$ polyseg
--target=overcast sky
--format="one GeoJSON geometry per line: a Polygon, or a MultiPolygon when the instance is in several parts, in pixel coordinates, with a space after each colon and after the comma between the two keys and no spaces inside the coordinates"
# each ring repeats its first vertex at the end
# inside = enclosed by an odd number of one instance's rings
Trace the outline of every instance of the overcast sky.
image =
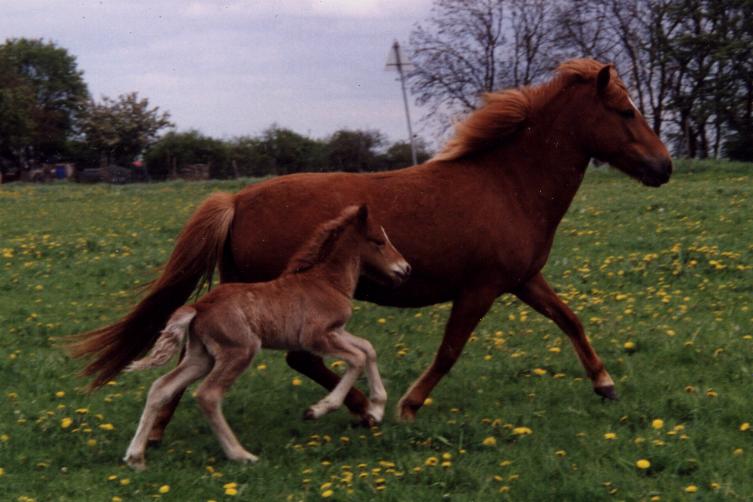
{"type": "MultiPolygon", "coordinates": [[[[428,17],[432,0],[85,0],[0,0],[0,39],[21,37],[49,39],[73,53],[95,99],[135,91],[170,113],[179,130],[196,129],[216,137],[255,135],[273,123],[316,137],[323,137],[340,128],[380,129],[393,141],[407,137],[402,100],[396,74],[384,71],[387,54],[394,38],[406,43],[413,24],[428,17]]],[[[422,113],[412,105],[414,122],[422,113]]]]}

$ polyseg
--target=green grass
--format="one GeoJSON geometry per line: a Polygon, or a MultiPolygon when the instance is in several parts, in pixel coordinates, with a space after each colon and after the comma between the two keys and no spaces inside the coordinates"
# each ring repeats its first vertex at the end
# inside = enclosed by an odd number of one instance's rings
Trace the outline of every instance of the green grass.
{"type": "Polygon", "coordinates": [[[147,387],[158,373],[126,375],[92,396],[80,392],[85,382],[75,376],[79,362],[69,360],[55,345],[58,338],[106,324],[126,312],[136,299],[135,287],[149,280],[172,248],[172,241],[194,207],[213,189],[238,190],[244,182],[172,183],[118,187],[65,184],[45,186],[7,185],[0,187],[0,463],[2,500],[150,500],[227,500],[224,484],[234,482],[242,500],[317,500],[330,489],[334,500],[552,500],[753,499],[753,431],[740,431],[741,424],[753,421],[751,398],[753,367],[753,272],[753,164],[681,163],[670,185],[650,190],[611,170],[592,169],[560,229],[545,275],[582,319],[593,342],[617,384],[621,401],[605,403],[594,395],[567,340],[553,324],[508,295],[501,298],[476,331],[460,360],[412,425],[394,421],[393,407],[404,390],[428,365],[439,343],[450,305],[404,311],[359,303],[349,328],[374,342],[390,397],[390,413],[380,429],[358,429],[344,410],[313,423],[300,420],[301,412],[324,393],[307,379],[297,386],[280,353],[263,352],[233,388],[226,402],[226,416],[247,448],[262,458],[255,466],[240,466],[225,460],[191,396],[185,398],[161,448],[149,451],[147,472],[131,472],[120,460],[140,415],[147,387]],[[513,435],[514,427],[530,427],[531,435],[513,435]],[[634,466],[639,458],[651,461],[645,472],[634,466]],[[661,430],[650,425],[657,417],[664,421],[661,430]]]}

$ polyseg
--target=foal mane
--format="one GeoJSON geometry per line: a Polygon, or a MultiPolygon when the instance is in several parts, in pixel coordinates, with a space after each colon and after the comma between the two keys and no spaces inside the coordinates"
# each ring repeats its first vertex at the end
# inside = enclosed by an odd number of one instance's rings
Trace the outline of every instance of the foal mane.
{"type": "Polygon", "coordinates": [[[331,253],[337,241],[345,229],[354,219],[358,213],[359,207],[354,205],[346,207],[336,218],[323,223],[316,228],[311,236],[290,259],[282,275],[301,273],[326,260],[331,253]]]}
{"type": "MultiPolygon", "coordinates": [[[[593,81],[604,64],[591,59],[573,59],[564,62],[558,66],[552,79],[541,84],[510,89],[488,93],[483,96],[483,105],[455,126],[455,134],[432,160],[439,161],[457,160],[471,154],[487,148],[493,144],[512,136],[521,129],[523,124],[533,112],[548,102],[561,91],[576,81],[593,81]]],[[[607,91],[608,100],[621,90],[626,90],[624,85],[613,70],[607,91]]]]}

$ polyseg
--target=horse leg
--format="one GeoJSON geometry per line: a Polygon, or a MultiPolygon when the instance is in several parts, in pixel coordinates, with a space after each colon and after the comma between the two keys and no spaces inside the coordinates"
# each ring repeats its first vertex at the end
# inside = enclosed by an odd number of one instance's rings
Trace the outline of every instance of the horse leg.
{"type": "Polygon", "coordinates": [[[215,345],[209,348],[215,360],[214,366],[206,378],[198,388],[196,394],[199,406],[206,417],[226,456],[231,460],[242,462],[256,462],[258,458],[246,450],[241,444],[227,422],[222,411],[222,404],[223,396],[237,378],[250,364],[261,345],[257,338],[252,345],[227,347],[215,345]]]}
{"type": "Polygon", "coordinates": [[[145,453],[149,434],[159,409],[167,403],[175,400],[175,395],[180,396],[190,384],[208,373],[211,367],[211,359],[200,344],[174,369],[156,380],[152,385],[148,394],[147,401],[136,432],[127,450],[124,460],[134,469],[141,470],[145,469],[145,453]]]}
{"type": "Polygon", "coordinates": [[[352,344],[359,348],[366,355],[366,370],[369,386],[369,404],[367,412],[366,421],[369,425],[381,423],[384,413],[387,397],[387,393],[382,380],[378,369],[376,352],[372,345],[368,340],[358,337],[346,332],[344,332],[352,344]]]}
{"type": "MultiPolygon", "coordinates": [[[[328,390],[333,390],[340,380],[339,376],[326,367],[321,357],[306,351],[289,351],[286,356],[286,362],[293,369],[313,380],[328,390]]],[[[367,420],[367,414],[369,405],[369,401],[363,393],[355,387],[351,387],[346,396],[344,403],[351,413],[359,417],[363,420],[367,420]]]]}
{"type": "Polygon", "coordinates": [[[608,399],[617,399],[613,381],[604,367],[602,362],[589,342],[579,319],[572,311],[556,294],[551,288],[540,273],[526,283],[515,294],[524,302],[556,323],[569,338],[588,376],[592,382],[594,390],[598,395],[608,399]]]}
{"type": "Polygon", "coordinates": [[[489,287],[472,290],[466,290],[455,299],[440,347],[431,365],[414,383],[400,400],[398,404],[399,418],[406,421],[413,421],[417,412],[431,391],[450,370],[460,355],[467,340],[473,330],[491,307],[497,296],[497,290],[489,287]]]}
{"type": "MultiPolygon", "coordinates": [[[[171,420],[182,397],[185,389],[180,389],[171,400],[161,407],[157,415],[156,419],[148,437],[148,445],[158,445],[163,439],[165,429],[171,420]]],[[[185,346],[181,350],[178,361],[178,365],[181,363],[185,356],[185,346]]]]}
{"type": "Polygon", "coordinates": [[[310,348],[318,354],[324,354],[344,360],[349,365],[339,382],[330,393],[318,402],[308,408],[304,414],[304,419],[315,419],[341,407],[348,392],[365,367],[367,359],[366,354],[353,344],[343,332],[329,332],[324,336],[315,338],[310,348]]]}

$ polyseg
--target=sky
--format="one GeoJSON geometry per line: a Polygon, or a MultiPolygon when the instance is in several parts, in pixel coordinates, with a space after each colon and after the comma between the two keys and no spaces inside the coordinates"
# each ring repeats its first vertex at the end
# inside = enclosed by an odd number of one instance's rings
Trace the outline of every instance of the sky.
{"type": "MultiPolygon", "coordinates": [[[[273,123],[319,139],[341,128],[379,129],[392,141],[408,139],[400,85],[395,74],[384,69],[391,43],[396,39],[405,44],[415,23],[425,20],[430,12],[431,0],[88,0],[0,0],[0,41],[14,37],[41,38],[54,42],[74,55],[94,98],[114,97],[134,91],[169,113],[178,131],[196,129],[215,138],[257,135],[273,123]]],[[[422,113],[411,101],[411,112],[415,124],[422,113]]]]}

